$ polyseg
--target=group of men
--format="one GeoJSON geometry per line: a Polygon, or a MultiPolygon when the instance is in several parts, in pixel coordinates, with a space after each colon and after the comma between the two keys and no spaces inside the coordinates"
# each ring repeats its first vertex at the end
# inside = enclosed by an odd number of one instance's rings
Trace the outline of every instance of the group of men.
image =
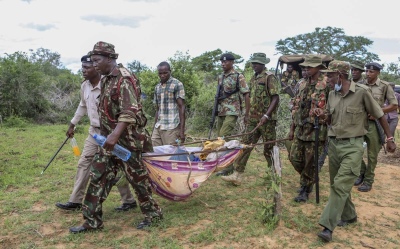
{"type": "MultiPolygon", "coordinates": [[[[74,189],[68,202],[55,204],[61,209],[72,210],[83,209],[84,225],[70,228],[71,234],[96,230],[103,228],[102,205],[116,181],[117,172],[122,171],[137,195],[138,205],[129,189],[129,185],[118,186],[123,204],[115,209],[124,212],[139,205],[145,219],[137,225],[138,230],[148,227],[163,218],[162,210],[152,196],[148,172],[143,164],[141,154],[152,150],[152,146],[185,142],[185,92],[183,83],[171,76],[171,66],[166,62],[161,62],[157,68],[160,81],[156,86],[153,101],[157,108],[151,137],[145,128],[147,121],[142,109],[140,85],[136,77],[120,64],[115,63],[118,57],[113,45],[105,42],[98,42],[88,54],[82,57],[82,72],[85,79],[81,88],[81,101],[67,132],[68,137],[74,136],[74,127],[86,113],[90,121],[89,133],[79,162],[74,189]],[[123,161],[112,155],[111,151],[117,143],[130,150],[132,154],[128,161],[123,161]],[[108,138],[101,148],[91,136],[97,133],[108,138]]],[[[393,89],[378,77],[382,66],[375,62],[362,65],[333,60],[327,68],[319,55],[307,55],[301,64],[302,80],[292,69],[285,77],[295,90],[295,96],[292,101],[292,121],[288,137],[293,141],[289,154],[289,160],[300,176],[300,187],[295,202],[306,202],[315,182],[315,141],[319,140],[318,155],[329,141],[330,196],[319,222],[325,229],[317,235],[325,241],[330,241],[335,226],[343,226],[358,220],[351,198],[352,185],[359,185],[359,191],[371,191],[378,154],[382,145],[377,132],[378,123],[386,135],[387,151],[395,151],[394,139],[384,114],[397,109],[400,97],[396,99],[393,89]],[[368,164],[362,163],[364,140],[368,148],[368,164]],[[366,72],[366,79],[359,83],[358,71],[366,72]],[[315,133],[316,125],[319,129],[318,139],[315,133]],[[352,80],[348,79],[351,70],[352,80]]],[[[220,58],[223,73],[218,77],[219,92],[216,130],[218,137],[228,137],[234,134],[239,116],[243,115],[247,135],[242,138],[243,144],[254,144],[261,138],[266,142],[276,139],[277,112],[281,85],[277,77],[266,69],[269,60],[264,53],[254,53],[250,60],[254,73],[248,85],[243,75],[234,69],[235,57],[230,53],[225,53],[220,58]]],[[[221,179],[240,186],[252,148],[246,148],[233,164],[231,173],[223,172],[221,179]]],[[[264,144],[264,153],[268,166],[272,166],[271,152],[273,144],[264,144]]]]}
{"type": "MultiPolygon", "coordinates": [[[[142,152],[152,151],[152,145],[170,144],[178,139],[184,141],[185,120],[184,116],[185,110],[184,100],[185,96],[183,84],[171,76],[170,65],[166,62],[161,62],[158,66],[158,70],[160,81],[155,88],[154,103],[157,107],[156,119],[151,139],[149,134],[145,128],[147,121],[143,111],[140,99],[141,91],[139,83],[135,75],[115,61],[118,57],[112,44],[100,41],[95,44],[92,51],[82,57],[82,73],[85,80],[81,86],[81,98],[80,103],[66,133],[67,137],[74,137],[74,127],[86,113],[90,120],[89,135],[86,139],[81,157],[79,161],[73,191],[68,202],[64,203],[56,203],[57,207],[66,210],[82,210],[85,221],[83,225],[69,228],[71,233],[79,233],[103,229],[103,221],[102,204],[117,181],[117,172],[122,171],[129,183],[135,191],[141,211],[145,215],[144,220],[137,225],[138,230],[146,228],[163,218],[162,210],[152,196],[148,173],[142,161],[142,152]],[[131,156],[127,161],[123,161],[112,154],[112,150],[117,143],[131,151],[131,156]],[[94,133],[108,137],[102,147],[97,144],[93,137],[94,133]]],[[[121,186],[117,185],[122,198],[122,205],[116,208],[117,211],[127,211],[138,206],[127,184],[121,186]]]]}
{"type": "Polygon", "coordinates": [[[330,193],[328,202],[323,211],[319,223],[324,228],[317,236],[327,242],[332,241],[332,233],[336,226],[344,226],[357,221],[357,216],[354,205],[351,200],[351,192],[353,185],[359,185],[358,190],[364,192],[371,191],[374,180],[374,173],[377,162],[377,156],[383,144],[386,144],[387,151],[394,152],[395,148],[394,136],[390,129],[384,113],[396,111],[399,103],[390,84],[378,78],[382,66],[375,62],[363,64],[334,60],[330,62],[327,69],[319,55],[306,55],[303,63],[299,64],[306,76],[298,82],[295,97],[293,98],[292,121],[289,134],[289,138],[294,140],[290,148],[289,159],[293,166],[300,175],[300,188],[294,200],[298,202],[306,202],[315,182],[315,170],[317,170],[315,155],[321,155],[324,147],[328,145],[330,185],[330,193]],[[368,163],[363,163],[364,141],[367,145],[367,151],[368,163]],[[379,130],[383,131],[387,139],[383,143],[379,139],[379,130]],[[363,71],[366,75],[366,79],[360,79],[363,71]],[[315,147],[318,140],[318,148],[315,147]],[[352,76],[350,81],[350,71],[352,76]]]}

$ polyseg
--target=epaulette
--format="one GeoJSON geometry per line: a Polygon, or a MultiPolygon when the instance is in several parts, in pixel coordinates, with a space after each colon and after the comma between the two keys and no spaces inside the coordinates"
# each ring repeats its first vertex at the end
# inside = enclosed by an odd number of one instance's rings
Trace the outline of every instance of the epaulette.
{"type": "Polygon", "coordinates": [[[123,67],[119,67],[119,71],[120,71],[123,77],[132,77],[132,75],[127,69],[123,67]]]}
{"type": "Polygon", "coordinates": [[[269,77],[269,75],[275,75],[271,72],[267,71],[265,71],[265,75],[266,73],[269,77]]]}
{"type": "Polygon", "coordinates": [[[357,86],[362,88],[368,91],[371,89],[367,86],[363,84],[359,83],[355,83],[356,85],[357,86]]]}
{"type": "Polygon", "coordinates": [[[388,86],[390,85],[389,82],[382,80],[380,80],[380,82],[388,86]]]}

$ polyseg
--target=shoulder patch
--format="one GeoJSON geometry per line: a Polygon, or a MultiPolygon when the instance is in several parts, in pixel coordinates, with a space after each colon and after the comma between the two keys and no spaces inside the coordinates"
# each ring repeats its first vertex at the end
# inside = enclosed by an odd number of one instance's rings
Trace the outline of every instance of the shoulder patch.
{"type": "Polygon", "coordinates": [[[379,81],[384,84],[389,86],[390,85],[389,82],[382,80],[379,81]]]}
{"type": "Polygon", "coordinates": [[[269,75],[273,75],[274,74],[268,71],[265,71],[265,74],[269,76],[269,75]]]}

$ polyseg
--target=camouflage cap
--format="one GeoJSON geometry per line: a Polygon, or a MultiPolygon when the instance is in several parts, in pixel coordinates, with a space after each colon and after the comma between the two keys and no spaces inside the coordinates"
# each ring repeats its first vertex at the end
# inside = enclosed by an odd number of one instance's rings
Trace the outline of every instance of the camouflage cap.
{"type": "Polygon", "coordinates": [[[355,62],[351,63],[351,68],[355,68],[361,70],[361,71],[365,71],[364,67],[364,63],[363,63],[360,61],[353,61],[355,62]]]}
{"type": "Polygon", "coordinates": [[[270,61],[270,59],[266,57],[266,54],[264,53],[254,53],[251,57],[249,62],[251,63],[255,63],[264,64],[264,65],[269,63],[270,61]]]}
{"type": "Polygon", "coordinates": [[[327,69],[325,70],[320,70],[320,72],[338,72],[342,74],[349,74],[350,67],[350,63],[345,61],[334,60],[330,62],[327,69]]]}
{"type": "Polygon", "coordinates": [[[89,52],[89,55],[100,55],[116,59],[118,58],[118,54],[116,53],[115,52],[114,45],[111,44],[106,42],[100,41],[94,45],[92,52],[89,52]]]}
{"type": "Polygon", "coordinates": [[[322,59],[320,55],[311,54],[309,55],[305,55],[304,60],[304,62],[300,63],[299,66],[306,67],[317,67],[321,65],[324,69],[325,68],[327,67],[323,64],[322,59]]]}

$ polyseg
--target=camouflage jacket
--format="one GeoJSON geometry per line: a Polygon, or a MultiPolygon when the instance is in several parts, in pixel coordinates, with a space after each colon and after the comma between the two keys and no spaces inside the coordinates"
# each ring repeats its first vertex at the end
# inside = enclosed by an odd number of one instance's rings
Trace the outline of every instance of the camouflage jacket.
{"type": "MultiPolygon", "coordinates": [[[[314,128],[315,117],[314,113],[314,109],[317,108],[325,109],[329,92],[329,87],[328,87],[324,76],[321,74],[317,81],[311,82],[310,79],[302,81],[299,86],[299,90],[294,99],[292,112],[293,116],[293,121],[296,126],[296,135],[298,139],[305,141],[315,141],[314,128]]],[[[324,120],[319,119],[319,125],[320,130],[319,133],[319,141],[325,141],[327,133],[327,127],[324,120]]]]}
{"type": "MultiPolygon", "coordinates": [[[[118,141],[118,144],[130,150],[136,150],[151,151],[153,147],[149,143],[149,135],[145,128],[147,120],[144,115],[140,101],[141,90],[137,78],[133,75],[125,68],[120,63],[111,73],[103,77],[101,81],[101,91],[98,110],[100,118],[100,131],[102,136],[107,136],[112,133],[118,122],[124,122],[129,124],[120,137],[118,141]]],[[[103,154],[107,154],[104,149],[101,148],[103,154]]]]}
{"type": "Polygon", "coordinates": [[[281,81],[292,86],[292,87],[295,86],[296,82],[300,81],[299,80],[299,73],[295,70],[294,70],[290,73],[287,71],[285,71],[282,75],[281,81]]]}
{"type": "MultiPolygon", "coordinates": [[[[266,112],[271,103],[271,97],[274,95],[278,95],[281,87],[276,77],[265,69],[258,75],[253,75],[249,83],[251,94],[250,118],[259,120],[266,112]]],[[[277,120],[277,107],[272,113],[271,120],[277,120]]]]}
{"type": "Polygon", "coordinates": [[[220,96],[224,93],[230,93],[236,91],[238,87],[237,92],[230,95],[230,96],[219,101],[218,108],[218,116],[222,116],[233,115],[239,116],[241,113],[241,105],[242,99],[240,95],[247,93],[250,91],[248,86],[243,75],[233,69],[230,72],[221,74],[218,78],[218,83],[221,87],[220,96]]]}

